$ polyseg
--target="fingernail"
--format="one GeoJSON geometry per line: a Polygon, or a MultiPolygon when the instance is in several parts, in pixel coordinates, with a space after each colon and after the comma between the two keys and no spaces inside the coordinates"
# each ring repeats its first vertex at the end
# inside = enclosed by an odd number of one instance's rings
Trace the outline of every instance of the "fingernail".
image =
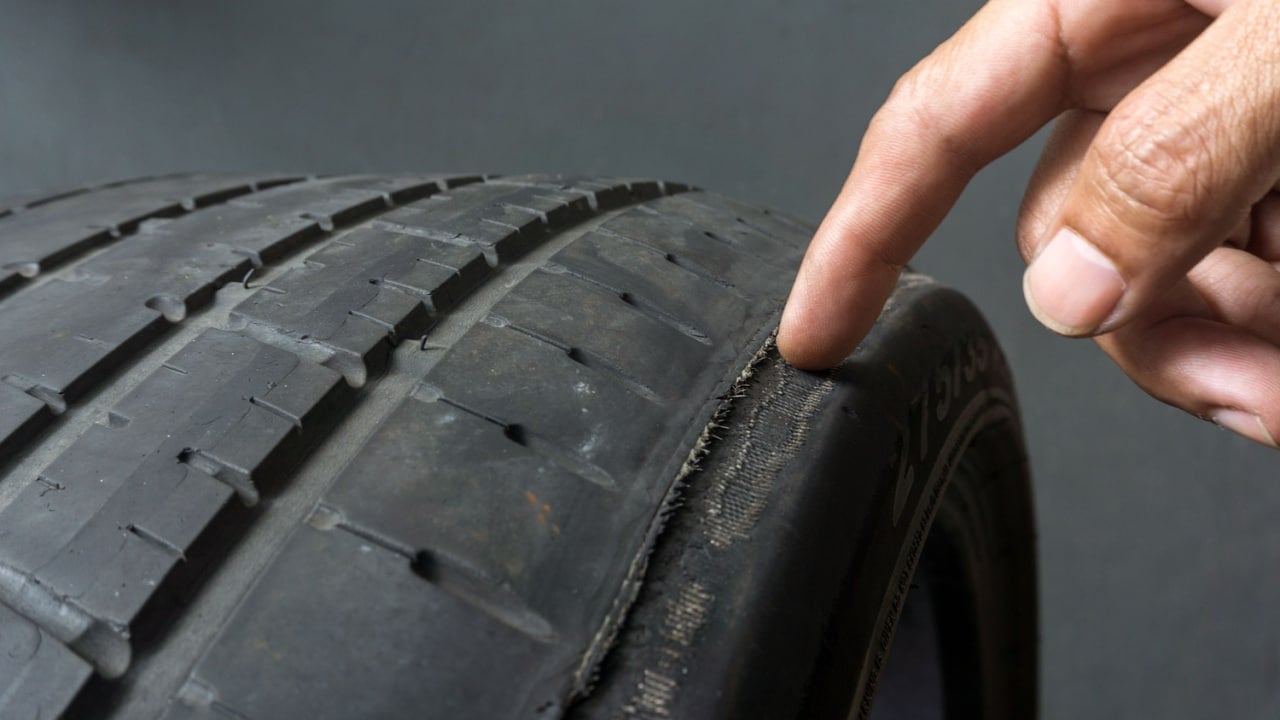
{"type": "Polygon", "coordinates": [[[1278,448],[1276,441],[1259,416],[1245,411],[1234,409],[1219,409],[1210,413],[1211,419],[1217,424],[1240,435],[1273,448],[1278,448]]]}
{"type": "Polygon", "coordinates": [[[1078,234],[1066,228],[1060,228],[1024,273],[1024,292],[1028,306],[1033,314],[1043,325],[1060,334],[1071,336],[1087,335],[1093,332],[1110,316],[1124,293],[1126,285],[1113,263],[1098,249],[1078,234]]]}

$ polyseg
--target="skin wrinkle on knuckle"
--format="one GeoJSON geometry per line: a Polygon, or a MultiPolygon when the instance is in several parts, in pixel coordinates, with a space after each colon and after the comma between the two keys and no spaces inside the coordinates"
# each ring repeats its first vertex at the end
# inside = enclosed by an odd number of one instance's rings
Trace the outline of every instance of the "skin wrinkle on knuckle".
{"type": "MultiPolygon", "coordinates": [[[[885,269],[890,270],[895,276],[901,272],[909,262],[909,258],[898,258],[890,254],[893,246],[885,247],[883,243],[854,240],[861,243],[863,251],[857,256],[860,261],[840,267],[839,274],[848,278],[859,281],[879,277],[885,269]]],[[[858,225],[849,219],[838,224],[834,231],[846,237],[856,237],[855,230],[858,225]]]]}
{"type": "Polygon", "coordinates": [[[1217,318],[1222,319],[1224,313],[1221,304],[1222,299],[1230,296],[1234,284],[1231,281],[1231,275],[1228,271],[1230,259],[1225,255],[1226,249],[1220,249],[1212,252],[1193,268],[1189,275],[1194,289],[1209,305],[1217,318]]]}
{"type": "Polygon", "coordinates": [[[951,99],[943,110],[939,107],[938,98],[952,95],[959,84],[952,74],[947,56],[953,53],[940,48],[898,80],[884,105],[873,121],[882,129],[888,129],[894,134],[909,138],[916,146],[927,148],[929,160],[943,163],[945,167],[930,170],[967,178],[974,175],[981,164],[972,149],[963,109],[972,103],[964,99],[951,99]]]}
{"type": "Polygon", "coordinates": [[[1207,302],[1218,321],[1243,323],[1246,328],[1273,325],[1280,326],[1280,277],[1268,283],[1252,273],[1240,273],[1234,270],[1235,264],[1242,255],[1242,251],[1228,248],[1220,248],[1212,252],[1193,269],[1190,276],[1198,294],[1207,302]]]}
{"type": "Polygon", "coordinates": [[[1198,224],[1204,220],[1205,204],[1211,184],[1212,161],[1204,133],[1182,122],[1172,122],[1147,114],[1145,119],[1124,118],[1119,126],[1108,130],[1094,145],[1099,171],[1094,179],[1094,189],[1121,222],[1136,220],[1144,224],[1154,224],[1157,228],[1198,224]]]}
{"type": "Polygon", "coordinates": [[[1280,285],[1273,284],[1266,287],[1254,287],[1241,294],[1246,304],[1246,317],[1256,318],[1259,322],[1270,318],[1280,323],[1280,285]]]}
{"type": "Polygon", "coordinates": [[[1212,118],[1219,124],[1215,129],[1223,142],[1220,160],[1226,172],[1235,172],[1243,186],[1240,191],[1249,193],[1248,201],[1256,202],[1262,199],[1275,183],[1280,160],[1280,42],[1280,3],[1252,3],[1253,16],[1247,24],[1248,31],[1237,33],[1233,39],[1230,52],[1223,53],[1204,85],[1204,93],[1212,98],[1223,110],[1212,118]],[[1243,168],[1253,168],[1251,173],[1240,173],[1243,168]]]}

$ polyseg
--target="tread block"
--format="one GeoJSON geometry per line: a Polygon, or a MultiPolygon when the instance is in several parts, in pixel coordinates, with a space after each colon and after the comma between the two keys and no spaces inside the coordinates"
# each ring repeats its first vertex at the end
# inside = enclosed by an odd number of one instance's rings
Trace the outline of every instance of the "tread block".
{"type": "MultiPolygon", "coordinates": [[[[689,306],[699,308],[698,316],[678,318],[650,311],[646,306],[624,301],[619,294],[603,288],[605,284],[616,283],[628,288],[640,284],[615,272],[604,273],[575,259],[576,253],[560,253],[552,261],[565,260],[598,278],[603,274],[602,285],[588,283],[567,273],[535,272],[495,306],[491,313],[510,322],[513,326],[538,335],[581,354],[583,363],[650,390],[660,398],[675,399],[687,391],[688,378],[700,374],[711,358],[711,348],[677,328],[676,324],[710,328],[740,325],[747,319],[742,296],[692,275],[672,272],[661,257],[637,251],[640,256],[628,266],[650,286],[661,283],[662,289],[649,295],[690,298],[689,306]],[[664,347],[663,354],[638,352],[637,347],[664,347]]],[[[590,234],[574,245],[575,249],[593,240],[590,234]]]]}
{"type": "Polygon", "coordinates": [[[399,176],[355,175],[323,179],[331,187],[348,188],[362,192],[369,191],[377,192],[397,204],[412,202],[438,191],[444,190],[452,186],[464,185],[481,181],[482,177],[477,175],[426,174],[428,175],[399,176]]]}
{"type": "Polygon", "coordinates": [[[301,428],[310,428],[312,411],[329,409],[347,390],[335,372],[240,335],[210,329],[197,338],[119,403],[113,413],[128,422],[116,427],[94,425],[0,512],[0,527],[7,529],[0,562],[34,577],[53,592],[74,597],[87,613],[125,627],[203,527],[226,505],[237,482],[255,492],[254,476],[270,463],[293,460],[307,448],[301,428]],[[233,395],[222,392],[223,386],[239,389],[233,395]]]}
{"type": "Polygon", "coordinates": [[[509,440],[500,426],[438,399],[406,401],[344,470],[322,502],[327,512],[335,513],[344,526],[391,540],[429,562],[432,582],[495,613],[513,624],[529,614],[544,619],[557,635],[582,644],[582,629],[599,625],[600,603],[593,589],[617,586],[627,568],[609,540],[620,532],[638,532],[638,527],[618,527],[617,517],[637,517],[639,512],[621,512],[622,505],[639,499],[586,483],[538,452],[509,440]],[[567,547],[575,548],[573,563],[564,566],[558,562],[567,547]],[[566,585],[584,590],[569,597],[560,591],[566,585]],[[464,503],[465,497],[484,497],[484,502],[464,503]]]}
{"type": "Polygon", "coordinates": [[[7,460],[38,430],[53,419],[54,415],[47,404],[28,393],[6,382],[0,382],[0,462],[7,460]]]}
{"type": "Polygon", "coordinates": [[[533,188],[552,193],[562,191],[572,191],[576,193],[585,193],[594,207],[599,210],[618,207],[627,203],[653,199],[670,192],[682,192],[687,186],[644,179],[622,178],[598,178],[569,175],[539,174],[535,175],[501,177],[488,181],[494,185],[509,185],[533,188]]]}
{"type": "Polygon", "coordinates": [[[282,365],[298,363],[297,358],[239,336],[209,330],[154,373],[114,408],[115,414],[130,421],[122,427],[93,426],[46,468],[40,479],[29,485],[0,515],[0,525],[12,529],[3,549],[4,563],[31,570],[48,566],[72,548],[67,558],[107,551],[122,541],[128,525],[142,522],[190,473],[178,457],[185,448],[198,446],[201,436],[222,434],[253,406],[241,398],[219,399],[217,389],[225,384],[253,379],[260,353],[282,365]],[[120,539],[100,547],[75,548],[76,537],[84,532],[110,534],[120,539]]]}
{"type": "Polygon", "coordinates": [[[236,203],[217,206],[144,229],[143,236],[159,236],[155,246],[173,249],[173,256],[182,259],[190,249],[208,248],[219,254],[230,254],[241,268],[249,253],[236,253],[237,248],[258,254],[264,262],[271,262],[296,245],[321,236],[323,232],[318,221],[311,217],[303,217],[317,194],[317,187],[324,182],[309,182],[275,189],[254,198],[242,198],[236,203]]]}
{"type": "Polygon", "coordinates": [[[35,625],[0,604],[0,718],[58,718],[93,672],[90,665],[35,625]]]}
{"type": "MultiPolygon", "coordinates": [[[[598,183],[581,190],[567,185],[487,184],[466,186],[384,214],[373,228],[362,228],[308,257],[305,267],[294,269],[240,304],[232,313],[251,327],[265,328],[294,341],[321,345],[359,359],[355,364],[339,361],[352,383],[359,385],[382,368],[392,344],[400,338],[421,336],[430,327],[432,313],[453,304],[486,276],[485,252],[507,262],[544,237],[550,228],[579,221],[593,214],[601,198],[616,200],[609,192],[633,192],[628,185],[610,186],[598,183]],[[287,304],[277,296],[288,295],[287,304]]],[[[636,184],[637,192],[657,192],[659,188],[636,184]]]]}
{"type": "Polygon", "coordinates": [[[467,333],[467,341],[450,350],[424,381],[450,401],[505,424],[512,442],[521,443],[588,481],[606,487],[629,488],[635,475],[652,461],[656,450],[648,433],[637,433],[634,428],[657,428],[669,420],[664,407],[574,360],[561,349],[507,328],[480,323],[467,333]],[[606,423],[602,419],[617,415],[629,417],[632,427],[606,423]],[[527,381],[531,368],[537,368],[538,381],[527,381]],[[548,402],[549,397],[563,398],[557,402],[548,402]]]}
{"type": "MultiPolygon", "coordinates": [[[[6,195],[0,198],[0,218],[23,212],[40,205],[81,194],[95,189],[89,186],[69,189],[42,191],[20,192],[6,195]]],[[[145,181],[154,179],[150,177],[141,177],[134,181],[145,181]]]]}
{"type": "MultiPolygon", "coordinates": [[[[322,585],[354,564],[335,548],[363,544],[365,554],[387,558],[386,575],[398,582],[416,578],[423,593],[441,593],[459,602],[458,616],[442,610],[432,622],[459,630],[435,640],[450,661],[433,665],[433,673],[452,671],[481,640],[469,623],[484,621],[547,647],[546,656],[527,656],[517,684],[485,689],[485,704],[443,708],[442,716],[491,717],[550,709],[569,695],[585,650],[607,626],[620,590],[652,521],[683,437],[687,398],[706,398],[777,309],[787,278],[768,266],[762,271],[749,243],[709,238],[683,209],[627,210],[563,249],[541,270],[526,276],[438,360],[411,396],[396,406],[341,471],[310,519],[271,566],[196,667],[173,717],[214,717],[213,708],[257,717],[299,707],[323,717],[328,707],[308,708],[298,694],[321,685],[350,686],[336,663],[308,654],[299,674],[289,674],[265,654],[263,643],[287,657],[310,647],[321,616],[350,618],[351,608],[388,600],[395,591],[416,598],[412,583],[365,600],[373,581],[349,591],[322,585]],[[326,569],[310,588],[300,588],[301,566],[326,569]],[[617,238],[616,223],[632,222],[639,243],[617,238]],[[300,622],[281,608],[307,605],[300,622]],[[752,283],[750,293],[737,290],[733,281],[752,283]],[[264,683],[262,673],[277,673],[282,679],[264,683]]],[[[408,236],[467,253],[479,271],[479,253],[512,259],[501,238],[547,232],[534,202],[580,203],[545,179],[504,179],[435,197],[381,217],[377,246],[411,241],[391,238],[408,236]],[[539,218],[536,225],[485,223],[494,207],[539,218]],[[514,203],[502,184],[517,186],[529,195],[514,203]]],[[[349,247],[329,246],[279,290],[304,293],[317,286],[352,289],[366,279],[351,270],[375,244],[363,231],[349,235],[349,247]]],[[[382,627],[358,628],[341,637],[361,639],[339,651],[359,673],[382,662],[382,627]]],[[[439,676],[376,687],[395,708],[421,704],[420,689],[439,676]]],[[[606,187],[585,198],[587,208],[619,200],[606,187]]],[[[484,665],[489,676],[510,677],[500,663],[484,665]]],[[[453,691],[434,700],[433,709],[460,696],[453,691]]],[[[396,289],[414,295],[426,282],[396,289]]],[[[390,275],[369,285],[387,290],[390,275]]]]}
{"type": "Polygon", "coordinates": [[[0,277],[0,281],[16,274],[16,268],[31,264],[38,270],[46,269],[85,249],[110,242],[120,232],[127,232],[148,218],[176,215],[198,206],[251,192],[257,183],[269,184],[290,181],[290,178],[261,179],[194,175],[177,178],[163,178],[109,187],[98,191],[76,194],[54,203],[39,206],[4,218],[0,225],[0,268],[5,268],[9,275],[0,277]]]}
{"type": "Polygon", "coordinates": [[[551,668],[556,661],[565,661],[563,650],[525,635],[411,573],[405,558],[347,532],[303,527],[286,542],[273,572],[263,576],[231,618],[218,641],[197,666],[166,717],[305,717],[319,720],[402,715],[406,708],[428,708],[431,716],[490,718],[514,716],[522,700],[543,689],[541,673],[529,668],[551,668]],[[448,662],[424,648],[451,647],[448,662]],[[474,640],[463,647],[451,642],[460,633],[474,640]],[[494,678],[502,678],[504,692],[494,692],[494,678]]]}
{"type": "MultiPolygon", "coordinates": [[[[174,608],[155,592],[218,562],[210,544],[277,516],[235,507],[271,492],[364,397],[354,386],[385,366],[397,341],[429,335],[436,320],[490,278],[493,265],[515,262],[516,284],[449,349],[431,348],[433,365],[409,398],[387,398],[381,387],[356,419],[364,440],[351,461],[306,481],[322,500],[219,623],[169,710],[170,717],[374,716],[424,706],[445,717],[495,717],[549,711],[580,689],[620,608],[671,478],[706,417],[696,417],[730,366],[737,367],[780,302],[802,234],[791,222],[713,198],[677,202],[661,196],[684,186],[643,181],[524,175],[465,185],[478,178],[350,176],[308,180],[272,188],[164,179],[69,195],[48,215],[56,230],[65,214],[102,217],[51,252],[55,263],[105,243],[51,277],[39,277],[0,311],[12,341],[0,349],[0,432],[24,441],[227,283],[324,239],[315,251],[232,308],[233,330],[206,330],[130,391],[34,478],[9,478],[21,488],[0,514],[0,560],[12,580],[61,602],[21,617],[0,606],[0,696],[0,716],[7,716],[15,689],[57,714],[96,668],[107,678],[126,668],[130,628],[162,631],[174,608]],[[539,270],[517,262],[525,251],[565,228],[643,199],[647,202],[579,235],[539,270]]],[[[90,693],[118,699],[152,671],[145,665],[118,686],[104,679],[90,693]]],[[[26,229],[40,205],[0,218],[0,241],[13,228],[26,229]]],[[[40,274],[41,260],[16,256],[6,273],[40,274]]]]}
{"type": "Polygon", "coordinates": [[[163,311],[148,306],[149,289],[128,287],[129,275],[95,286],[55,279],[32,289],[26,301],[9,305],[0,310],[0,319],[7,330],[7,342],[0,346],[0,374],[35,379],[72,403],[108,371],[114,368],[137,347],[150,341],[169,327],[163,311]],[[87,291],[93,293],[94,300],[90,308],[85,305],[87,291]]]}
{"type": "Polygon", "coordinates": [[[735,229],[739,232],[752,232],[793,248],[803,250],[817,228],[811,224],[785,213],[768,209],[717,193],[701,192],[686,196],[683,203],[674,203],[669,206],[705,222],[707,218],[723,226],[729,226],[730,221],[736,225],[745,226],[735,229]]]}
{"type": "Polygon", "coordinates": [[[725,238],[704,228],[734,223],[735,214],[713,209],[682,194],[651,201],[614,218],[555,255],[548,269],[565,268],[568,274],[603,288],[632,294],[638,302],[668,320],[680,320],[703,333],[734,332],[745,322],[759,322],[749,314],[761,309],[745,301],[737,287],[750,288],[757,296],[763,288],[777,288],[777,294],[765,296],[771,305],[782,304],[787,286],[777,281],[779,269],[761,261],[762,257],[795,266],[804,248],[794,241],[794,229],[784,239],[759,235],[755,244],[725,238]]]}
{"type": "Polygon", "coordinates": [[[413,206],[395,210],[383,217],[385,228],[450,242],[470,243],[491,250],[502,263],[523,253],[546,234],[549,225],[565,225],[593,214],[592,193],[567,189],[552,191],[536,187],[486,183],[466,187],[413,206]]]}
{"type": "MultiPolygon", "coordinates": [[[[591,237],[587,241],[602,246],[596,251],[605,256],[621,253],[621,246],[629,244],[639,248],[647,248],[688,273],[700,276],[715,284],[726,285],[741,292],[752,292],[761,287],[772,287],[775,283],[770,279],[780,274],[779,261],[771,256],[758,256],[713,233],[714,237],[707,235],[707,231],[689,224],[687,220],[675,214],[656,214],[636,210],[614,218],[594,235],[604,235],[600,238],[591,237]]],[[[662,201],[656,201],[648,207],[662,207],[662,201]]]]}
{"type": "MultiPolygon", "coordinates": [[[[386,207],[384,196],[408,197],[439,190],[446,180],[426,178],[362,178],[356,177],[291,184],[244,196],[234,205],[215,205],[148,229],[77,265],[67,279],[56,278],[28,290],[22,301],[0,307],[0,322],[6,330],[7,342],[0,347],[0,374],[38,381],[67,402],[73,402],[136,352],[213,296],[217,286],[242,279],[255,263],[277,258],[302,243],[325,234],[322,226],[386,207]]],[[[0,459],[13,453],[17,444],[53,420],[52,414],[31,411],[29,402],[0,399],[2,403],[19,405],[6,423],[0,420],[0,459]]],[[[7,239],[6,226],[0,223],[0,239],[7,239]]]]}
{"type": "MultiPolygon", "coordinates": [[[[470,203],[450,203],[451,196],[435,198],[423,204],[396,210],[386,215],[381,226],[387,229],[455,243],[475,245],[491,253],[501,261],[520,255],[544,233],[542,219],[535,215],[496,208],[478,210],[470,203]],[[490,222],[478,223],[482,219],[490,222]]],[[[497,198],[506,194],[501,189],[485,185],[481,187],[490,197],[497,198]]]]}
{"type": "Polygon", "coordinates": [[[345,236],[342,243],[334,243],[309,257],[304,267],[295,268],[273,281],[271,285],[245,299],[232,312],[246,323],[268,326],[278,333],[302,342],[319,342],[369,361],[370,353],[388,336],[420,336],[429,324],[436,290],[455,286],[455,293],[465,291],[456,285],[464,279],[479,280],[478,265],[487,268],[480,251],[448,246],[428,239],[363,228],[345,236]],[[438,252],[448,267],[421,262],[420,258],[430,258],[438,252]],[[415,281],[434,283],[428,287],[414,286],[415,281]]]}
{"type": "Polygon", "coordinates": [[[797,228],[744,203],[712,193],[697,193],[670,197],[654,204],[653,209],[661,213],[675,213],[702,228],[718,228],[716,235],[722,240],[740,247],[759,258],[769,258],[773,263],[784,264],[799,251],[803,251],[803,242],[809,239],[801,234],[802,242],[797,242],[797,228]]]}

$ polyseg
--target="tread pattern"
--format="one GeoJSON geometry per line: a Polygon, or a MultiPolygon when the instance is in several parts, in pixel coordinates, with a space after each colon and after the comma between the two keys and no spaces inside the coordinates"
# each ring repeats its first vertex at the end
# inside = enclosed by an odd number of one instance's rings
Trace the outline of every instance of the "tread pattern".
{"type": "Polygon", "coordinates": [[[24,224],[12,227],[0,219],[0,257],[39,257],[42,268],[50,257],[69,254],[67,248],[107,242],[103,229],[84,236],[84,227],[108,226],[132,236],[60,273],[40,279],[0,312],[8,340],[0,350],[0,460],[4,461],[107,375],[186,316],[210,302],[217,288],[325,233],[326,229],[385,208],[390,204],[441,190],[438,180],[348,178],[285,185],[281,180],[243,181],[235,179],[199,178],[136,183],[82,195],[15,217],[24,224]],[[235,198],[228,203],[160,223],[156,219],[215,200],[235,198]],[[39,215],[54,214],[58,222],[41,224],[39,215]],[[158,201],[147,192],[180,199],[158,201]],[[58,240],[64,228],[74,241],[58,240]],[[39,241],[49,246],[42,250],[30,249],[39,241]],[[274,188],[249,195],[257,186],[274,188]]]}
{"type": "MultiPolygon", "coordinates": [[[[246,527],[271,521],[274,499],[318,446],[344,435],[342,424],[386,376],[412,389],[390,405],[342,467],[326,468],[325,489],[199,655],[177,685],[148,695],[147,712],[179,717],[376,716],[421,700],[446,717],[491,717],[559,709],[582,691],[619,620],[617,607],[658,522],[654,514],[705,417],[700,407],[751,354],[780,303],[805,236],[791,221],[673,184],[535,177],[512,178],[335,178],[295,182],[266,190],[246,181],[186,181],[191,202],[155,208],[158,189],[135,184],[73,196],[47,206],[67,213],[80,198],[121,241],[64,242],[40,256],[68,264],[50,277],[37,276],[0,310],[0,326],[31,331],[0,351],[2,417],[27,417],[0,444],[11,455],[24,451],[65,409],[118,378],[119,369],[175,326],[191,327],[192,339],[134,386],[32,477],[4,477],[0,509],[0,648],[0,717],[55,716],[79,696],[80,711],[133,707],[121,688],[145,682],[132,676],[139,635],[163,637],[168,612],[161,590],[214,573],[246,527]],[[198,316],[225,284],[243,281],[255,288],[221,315],[198,316]],[[504,692],[492,692],[492,674],[511,679],[504,692]],[[318,687],[351,699],[339,708],[318,687]],[[543,245],[551,256],[524,260],[543,245]]],[[[26,221],[38,208],[0,219],[0,256],[21,256],[31,241],[10,241],[6,223],[26,221]]]]}
{"type": "Polygon", "coordinates": [[[55,197],[59,202],[46,201],[29,204],[25,211],[2,218],[5,241],[0,251],[0,291],[7,292],[19,285],[24,278],[31,278],[94,248],[108,244],[136,230],[147,219],[173,217],[203,206],[220,202],[264,188],[291,182],[298,178],[232,178],[217,176],[186,176],[177,179],[165,178],[113,185],[94,192],[64,194],[55,197]]]}
{"type": "MultiPolygon", "coordinates": [[[[182,178],[161,178],[109,185],[94,192],[76,191],[26,204],[21,212],[0,218],[4,242],[0,247],[0,298],[28,284],[33,286],[21,301],[11,301],[4,311],[7,341],[0,352],[0,461],[65,410],[69,395],[75,396],[120,353],[160,330],[163,323],[150,296],[134,299],[128,291],[107,293],[106,302],[86,311],[82,306],[85,285],[111,283],[111,271],[124,269],[111,263],[118,252],[95,257],[75,269],[83,273],[67,279],[46,276],[59,264],[138,232],[145,221],[179,215],[194,209],[293,181],[293,177],[256,179],[190,176],[182,178]]],[[[140,266],[137,246],[130,244],[117,247],[135,259],[134,270],[140,266]]]]}
{"type": "Polygon", "coordinates": [[[135,183],[177,179],[190,176],[182,174],[163,176],[147,176],[118,180],[94,186],[87,186],[55,191],[27,192],[11,194],[0,198],[0,218],[24,212],[43,205],[93,191],[107,189],[135,183]]]}

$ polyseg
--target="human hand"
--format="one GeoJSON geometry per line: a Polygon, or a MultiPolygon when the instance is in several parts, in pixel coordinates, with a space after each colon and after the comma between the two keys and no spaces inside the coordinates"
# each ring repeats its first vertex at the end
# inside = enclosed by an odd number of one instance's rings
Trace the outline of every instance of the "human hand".
{"type": "Polygon", "coordinates": [[[1016,239],[1028,266],[1023,285],[1031,312],[1048,328],[1066,336],[1091,336],[1147,393],[1273,448],[1280,433],[1280,135],[1280,2],[1258,0],[992,0],[952,37],[901,79],[866,131],[854,168],[808,249],[783,316],[777,344],[785,358],[801,368],[826,368],[842,360],[868,332],[906,264],[979,169],[1023,142],[1054,117],[1060,117],[1024,199],[1016,239]]]}

